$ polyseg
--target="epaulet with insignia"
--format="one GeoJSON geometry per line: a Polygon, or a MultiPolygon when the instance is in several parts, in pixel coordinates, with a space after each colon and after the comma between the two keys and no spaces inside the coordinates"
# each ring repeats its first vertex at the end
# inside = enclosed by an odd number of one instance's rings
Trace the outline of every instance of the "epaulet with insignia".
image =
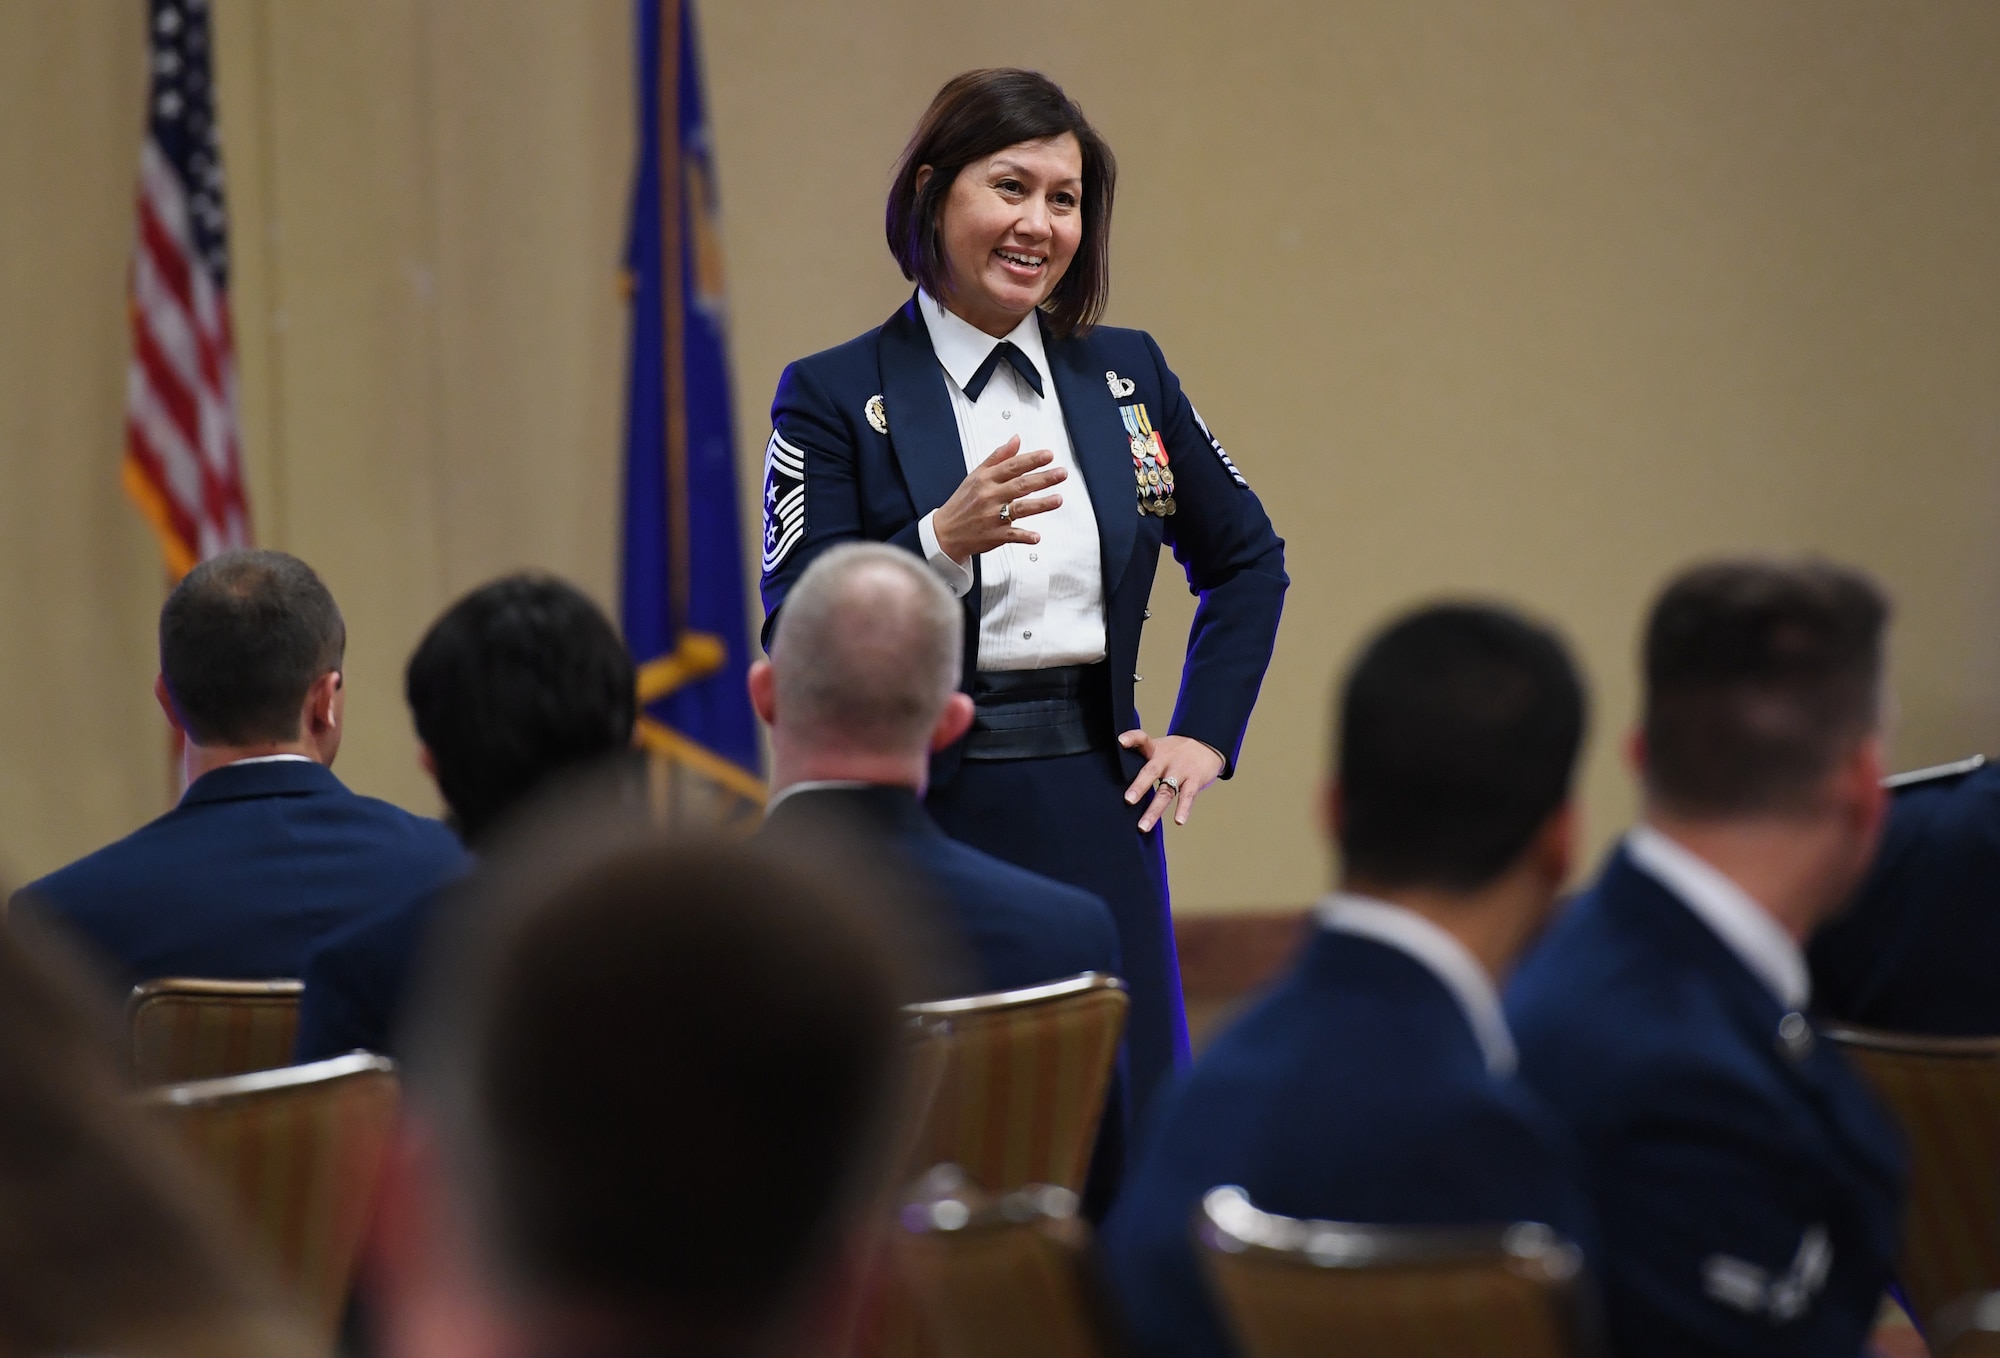
{"type": "Polygon", "coordinates": [[[1966,758],[1938,765],[1890,775],[1883,780],[1883,787],[1892,792],[1902,792],[1915,788],[1954,783],[1984,766],[1988,761],[1982,753],[1966,758]]]}

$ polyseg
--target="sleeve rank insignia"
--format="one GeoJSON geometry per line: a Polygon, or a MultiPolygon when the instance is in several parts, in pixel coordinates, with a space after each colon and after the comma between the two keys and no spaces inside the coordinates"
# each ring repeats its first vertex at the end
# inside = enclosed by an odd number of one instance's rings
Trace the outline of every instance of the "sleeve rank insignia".
{"type": "Polygon", "coordinates": [[[1165,517],[1176,512],[1174,480],[1164,442],[1151,424],[1144,403],[1135,403],[1118,407],[1128,435],[1137,485],[1137,505],[1139,513],[1165,517]]]}

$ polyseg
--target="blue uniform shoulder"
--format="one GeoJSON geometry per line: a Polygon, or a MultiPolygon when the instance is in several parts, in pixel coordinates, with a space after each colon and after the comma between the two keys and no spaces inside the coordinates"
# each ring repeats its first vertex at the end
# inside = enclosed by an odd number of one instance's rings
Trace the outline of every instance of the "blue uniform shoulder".
{"type": "Polygon", "coordinates": [[[883,327],[878,326],[845,342],[793,361],[785,369],[778,387],[780,400],[804,384],[832,393],[866,385],[871,392],[879,385],[881,336],[883,327]]]}

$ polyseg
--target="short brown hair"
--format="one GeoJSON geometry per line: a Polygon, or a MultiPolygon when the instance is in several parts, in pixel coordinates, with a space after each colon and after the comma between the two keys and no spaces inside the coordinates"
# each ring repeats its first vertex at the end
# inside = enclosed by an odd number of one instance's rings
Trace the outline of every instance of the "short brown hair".
{"type": "Polygon", "coordinates": [[[1644,642],[1646,779],[1649,794],[1682,813],[1723,815],[1792,810],[1804,806],[1826,775],[1879,723],[1884,632],[1891,611],[1887,598],[1869,576],[1820,559],[1795,563],[1741,558],[1698,564],[1671,581],[1652,609],[1644,642]]]}
{"type": "Polygon", "coordinates": [[[1015,144],[1075,134],[1081,147],[1083,163],[1083,235],[1075,257],[1042,306],[1057,338],[1086,332],[1099,321],[1110,297],[1109,243],[1117,164],[1107,144],[1063,90],[1042,74],[1012,67],[967,71],[946,83],[926,110],[901,157],[888,195],[885,222],[887,242],[904,275],[941,299],[949,269],[939,228],[942,210],[952,184],[963,167],[1015,144]],[[933,173],[919,186],[920,171],[927,165],[933,173]]]}
{"type": "Polygon", "coordinates": [[[160,669],[173,705],[189,737],[198,745],[240,746],[299,739],[301,709],[314,682],[342,665],[346,635],[340,611],[323,582],[306,563],[284,552],[246,549],[223,553],[194,567],[170,593],[159,619],[160,669]]]}

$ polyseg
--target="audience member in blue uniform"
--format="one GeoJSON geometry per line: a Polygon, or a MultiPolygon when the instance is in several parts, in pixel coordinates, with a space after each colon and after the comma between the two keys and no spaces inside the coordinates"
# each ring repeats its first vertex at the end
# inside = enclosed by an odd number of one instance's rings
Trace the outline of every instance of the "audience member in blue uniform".
{"type": "MultiPolygon", "coordinates": [[[[772,634],[770,658],[754,664],[749,679],[753,705],[771,730],[773,795],[762,837],[780,842],[821,834],[848,844],[880,843],[907,877],[920,931],[933,941],[930,973],[945,994],[1013,989],[1093,971],[1122,976],[1118,930],[1108,907],[1094,895],[992,856],[944,834],[921,802],[934,752],[960,738],[973,718],[973,701],[959,689],[963,650],[962,610],[943,584],[915,557],[882,544],[843,544],[823,552],[795,583],[772,634]]],[[[1129,1113],[1129,1077],[1122,1058],[1107,1103],[1086,1195],[1086,1212],[1099,1217],[1118,1187],[1129,1113]]]]}
{"type": "Polygon", "coordinates": [[[1955,1036],[2000,1034],[2000,988],[1993,979],[2000,958],[2000,766],[1974,759],[1891,779],[1893,798],[1880,852],[1860,891],[1844,912],[1817,935],[1809,948],[1815,1011],[1831,1018],[1888,1030],[1955,1036]]]}
{"type": "Polygon", "coordinates": [[[1895,1256],[1902,1180],[1899,1148],[1888,1121],[1839,1054],[1804,1018],[1810,984],[1801,945],[1849,896],[1873,856],[1884,812],[1880,739],[1886,599],[1867,578],[1829,563],[1721,562],[1695,567],[1671,583],[1654,607],[1645,633],[1643,723],[1632,747],[1644,788],[1643,823],[1617,848],[1603,874],[1520,969],[1508,999],[1526,1078],[1577,1137],[1602,1240],[1598,1264],[1614,1348],[1625,1358],[1789,1354],[1849,1358],[1862,1353],[1895,1256]]]}
{"type": "Polygon", "coordinates": [[[972,701],[959,690],[963,620],[958,603],[918,559],[883,545],[848,543],[823,553],[793,587],[773,634],[770,658],[754,664],[749,679],[753,705],[772,731],[772,795],[764,835],[781,839],[837,819],[845,831],[876,834],[890,841],[947,914],[946,931],[969,963],[968,990],[1002,990],[1093,971],[1119,974],[1118,935],[1107,906],[1092,894],[1024,869],[945,836],[921,804],[932,752],[955,742],[972,720],[972,701]]]}
{"type": "Polygon", "coordinates": [[[1570,789],[1585,720],[1583,688],[1560,640],[1539,627],[1490,606],[1442,605],[1403,618],[1372,642],[1353,667],[1340,702],[1338,769],[1326,800],[1327,823],[1342,855],[1342,889],[1319,907],[1319,924],[1296,967],[1205,1053],[1147,1116],[1140,1152],[1104,1234],[1111,1275],[1140,1353],[1191,1358],[1235,1352],[1199,1270],[1192,1225],[1201,1198],[1216,1185],[1239,1185],[1260,1208],[1295,1216],[1409,1224],[1547,1222],[1589,1248],[1593,1231],[1561,1129],[1514,1077],[1515,1052],[1495,986],[1545,924],[1571,866],[1576,824],[1570,789]]]}
{"type": "MultiPolygon", "coordinates": [[[[633,663],[615,628],[589,598],[561,579],[521,573],[485,584],[453,604],[426,633],[406,668],[406,697],[422,747],[419,755],[450,809],[450,823],[475,852],[510,815],[557,780],[598,768],[630,751],[637,709],[633,663]]],[[[452,896],[449,884],[407,895],[326,938],[305,963],[296,1059],[309,1062],[360,1048],[393,1055],[411,978],[441,903],[452,896]]]]}
{"type": "Polygon", "coordinates": [[[305,562],[273,551],[237,551],[218,556],[194,568],[172,591],[160,615],[157,700],[185,742],[185,791],[176,808],[120,840],[22,889],[15,908],[41,912],[72,930],[124,984],[166,976],[254,979],[298,976],[309,949],[332,930],[462,870],[464,851],[444,825],[349,791],[331,771],[343,731],[344,622],[332,596],[305,562]]]}

